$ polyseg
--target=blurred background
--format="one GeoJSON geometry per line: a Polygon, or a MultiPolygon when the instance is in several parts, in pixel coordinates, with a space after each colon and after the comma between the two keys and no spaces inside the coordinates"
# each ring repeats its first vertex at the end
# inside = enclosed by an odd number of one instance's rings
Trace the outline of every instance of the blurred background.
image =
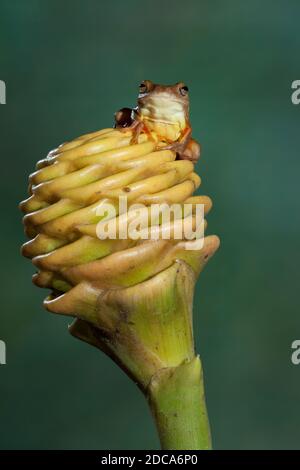
{"type": "Polygon", "coordinates": [[[291,103],[291,82],[300,78],[299,1],[270,0],[245,2],[238,0],[139,1],[55,0],[0,0],[0,77],[7,85],[7,105],[0,105],[1,193],[1,301],[0,338],[7,343],[7,365],[0,366],[0,449],[157,449],[159,444],[147,405],[140,392],[118,367],[97,350],[71,337],[67,331],[68,319],[46,313],[41,305],[46,293],[30,284],[34,269],[30,262],[19,255],[19,248],[24,239],[18,202],[26,197],[27,179],[36,162],[59,143],[87,132],[111,125],[114,112],[122,106],[134,106],[139,82],[146,78],[160,83],[186,82],[190,90],[193,134],[202,143],[202,155],[197,167],[203,182],[198,193],[212,196],[214,207],[208,218],[209,232],[218,234],[222,242],[220,249],[202,274],[197,286],[194,313],[196,343],[204,364],[207,401],[215,449],[300,449],[300,367],[291,363],[291,342],[300,338],[299,306],[299,209],[296,194],[299,184],[300,108],[291,103]]]}

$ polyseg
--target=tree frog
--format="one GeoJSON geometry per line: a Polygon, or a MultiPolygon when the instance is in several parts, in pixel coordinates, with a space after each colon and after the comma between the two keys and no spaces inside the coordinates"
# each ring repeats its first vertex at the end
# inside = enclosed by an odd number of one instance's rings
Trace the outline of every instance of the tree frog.
{"type": "Polygon", "coordinates": [[[121,130],[131,128],[134,133],[132,143],[136,142],[141,131],[147,133],[151,137],[152,133],[155,133],[159,141],[167,144],[162,148],[174,150],[177,154],[177,159],[186,159],[196,162],[200,155],[200,144],[191,137],[192,130],[189,119],[189,103],[188,88],[183,82],[179,82],[174,85],[163,85],[155,84],[149,80],[144,80],[139,86],[138,103],[136,108],[123,108],[115,113],[115,127],[121,130]]]}

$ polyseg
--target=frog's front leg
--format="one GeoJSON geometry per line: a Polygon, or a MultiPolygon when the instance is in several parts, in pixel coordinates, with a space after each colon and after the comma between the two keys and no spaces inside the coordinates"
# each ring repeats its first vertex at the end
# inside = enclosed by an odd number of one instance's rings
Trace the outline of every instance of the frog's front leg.
{"type": "Polygon", "coordinates": [[[200,155],[200,146],[195,140],[191,138],[191,134],[192,130],[190,126],[188,126],[183,133],[180,140],[166,146],[165,148],[175,151],[177,154],[177,159],[188,160],[193,161],[193,162],[197,161],[200,155]]]}
{"type": "Polygon", "coordinates": [[[123,132],[127,132],[129,129],[133,131],[133,135],[131,140],[131,144],[135,144],[138,142],[138,138],[141,132],[146,130],[144,123],[137,117],[136,113],[136,109],[127,108],[123,108],[115,113],[115,123],[114,127],[123,132]]]}
{"type": "Polygon", "coordinates": [[[179,140],[176,141],[171,143],[165,147],[165,149],[169,149],[175,151],[181,159],[181,155],[183,155],[185,149],[191,137],[191,133],[192,131],[190,127],[188,126],[183,132],[179,139],[179,140]]]}

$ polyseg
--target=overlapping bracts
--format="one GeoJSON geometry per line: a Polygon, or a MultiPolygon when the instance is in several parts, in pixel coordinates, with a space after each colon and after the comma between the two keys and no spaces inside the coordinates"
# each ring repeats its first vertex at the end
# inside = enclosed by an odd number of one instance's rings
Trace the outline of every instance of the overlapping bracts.
{"type": "Polygon", "coordinates": [[[192,196],[200,184],[200,178],[194,171],[194,163],[184,160],[176,160],[175,152],[163,149],[163,143],[157,142],[155,137],[141,133],[137,143],[132,143],[132,133],[129,129],[125,132],[114,129],[105,129],[82,136],[60,146],[37,164],[37,169],[29,178],[29,198],[21,203],[21,209],[25,212],[24,221],[25,231],[30,240],[22,246],[22,254],[31,259],[38,271],[33,277],[33,282],[38,286],[52,289],[45,301],[46,308],[52,312],[75,316],[81,321],[87,322],[100,331],[111,331],[115,320],[107,302],[105,308],[102,300],[111,296],[125,298],[129,290],[146,282],[158,283],[156,279],[161,279],[180,262],[196,277],[218,247],[219,241],[216,236],[205,237],[203,248],[199,250],[185,250],[184,241],[175,239],[165,240],[99,239],[97,235],[97,225],[101,220],[98,207],[107,202],[114,205],[118,219],[118,197],[127,195],[128,205],[140,203],[148,207],[155,203],[204,204],[205,215],[210,210],[212,203],[208,196],[192,196]],[[105,315],[99,315],[99,301],[105,311],[105,315]]]}

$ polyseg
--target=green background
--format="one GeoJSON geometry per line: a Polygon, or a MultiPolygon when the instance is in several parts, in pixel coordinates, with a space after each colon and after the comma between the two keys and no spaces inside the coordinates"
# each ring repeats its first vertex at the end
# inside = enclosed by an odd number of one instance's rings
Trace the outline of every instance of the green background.
{"type": "Polygon", "coordinates": [[[202,275],[197,285],[194,314],[196,343],[204,364],[207,400],[215,448],[224,449],[300,448],[300,368],[291,363],[291,342],[300,337],[299,306],[299,210],[296,192],[299,186],[300,108],[291,104],[291,82],[300,78],[299,56],[300,46],[300,1],[257,0],[153,1],[114,1],[0,0],[0,78],[7,84],[7,105],[0,105],[1,191],[1,302],[0,337],[7,345],[7,365],[0,366],[0,447],[4,449],[149,449],[159,447],[151,417],[141,393],[113,363],[98,351],[72,338],[67,331],[68,320],[45,312],[41,305],[46,293],[31,285],[32,264],[18,253],[24,238],[17,203],[26,196],[27,177],[37,161],[59,143],[86,132],[111,125],[114,111],[120,107],[134,105],[139,82],[145,78],[164,84],[184,80],[190,87],[193,134],[202,143],[202,156],[197,166],[203,182],[200,193],[208,194],[214,199],[214,207],[209,217],[209,232],[220,235],[222,246],[202,275]]]}

